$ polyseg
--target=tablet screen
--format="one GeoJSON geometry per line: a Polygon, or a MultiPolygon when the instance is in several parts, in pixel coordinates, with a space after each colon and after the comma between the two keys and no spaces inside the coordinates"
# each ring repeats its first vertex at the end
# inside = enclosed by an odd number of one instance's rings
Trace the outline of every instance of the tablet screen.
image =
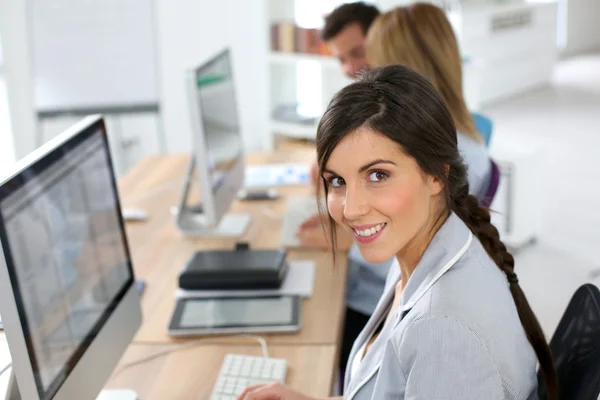
{"type": "Polygon", "coordinates": [[[178,305],[177,322],[178,328],[185,329],[195,328],[259,326],[278,326],[295,324],[297,320],[297,312],[294,302],[294,297],[266,297],[262,298],[228,298],[206,299],[182,299],[178,305]]]}

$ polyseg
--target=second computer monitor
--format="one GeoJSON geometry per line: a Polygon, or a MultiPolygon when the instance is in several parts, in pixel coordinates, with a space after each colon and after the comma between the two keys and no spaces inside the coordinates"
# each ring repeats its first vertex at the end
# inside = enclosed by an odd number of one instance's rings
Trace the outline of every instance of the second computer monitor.
{"type": "Polygon", "coordinates": [[[182,230],[193,233],[222,236],[235,236],[242,233],[249,221],[249,216],[226,214],[238,191],[244,186],[244,156],[230,53],[228,48],[187,73],[187,87],[193,134],[193,148],[192,161],[186,177],[187,182],[179,209],[179,225],[182,230]],[[192,173],[195,166],[201,194],[201,212],[194,215],[185,206],[185,200],[191,182],[194,178],[192,173]]]}

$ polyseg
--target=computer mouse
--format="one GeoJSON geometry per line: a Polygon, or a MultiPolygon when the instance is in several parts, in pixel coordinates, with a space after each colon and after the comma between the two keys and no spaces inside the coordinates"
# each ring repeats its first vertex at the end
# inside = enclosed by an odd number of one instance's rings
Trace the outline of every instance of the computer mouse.
{"type": "Polygon", "coordinates": [[[127,221],[144,221],[148,219],[148,214],[145,210],[137,208],[123,208],[122,211],[122,215],[124,220],[127,221]]]}

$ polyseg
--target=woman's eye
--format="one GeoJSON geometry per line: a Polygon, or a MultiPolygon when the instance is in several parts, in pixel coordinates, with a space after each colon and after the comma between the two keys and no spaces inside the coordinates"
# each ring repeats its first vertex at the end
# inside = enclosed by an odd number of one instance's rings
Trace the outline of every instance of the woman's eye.
{"type": "Polygon", "coordinates": [[[379,182],[385,180],[388,176],[385,172],[381,171],[374,171],[370,173],[369,177],[370,181],[375,182],[379,182]]]}
{"type": "Polygon", "coordinates": [[[331,186],[334,188],[336,188],[340,187],[344,184],[344,180],[342,178],[338,177],[332,177],[330,180],[331,186]]]}

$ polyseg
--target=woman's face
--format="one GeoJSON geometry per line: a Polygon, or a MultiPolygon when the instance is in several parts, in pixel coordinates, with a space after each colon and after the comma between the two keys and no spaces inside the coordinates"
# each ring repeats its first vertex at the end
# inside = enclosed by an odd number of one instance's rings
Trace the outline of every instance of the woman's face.
{"type": "Polygon", "coordinates": [[[437,200],[442,190],[442,183],[437,179],[423,173],[414,159],[403,152],[397,144],[383,135],[364,128],[360,128],[348,135],[336,146],[323,170],[323,175],[328,185],[327,203],[329,212],[338,225],[351,232],[365,260],[371,263],[379,263],[402,254],[403,250],[419,244],[413,242],[427,236],[432,220],[435,216],[437,200]]]}

